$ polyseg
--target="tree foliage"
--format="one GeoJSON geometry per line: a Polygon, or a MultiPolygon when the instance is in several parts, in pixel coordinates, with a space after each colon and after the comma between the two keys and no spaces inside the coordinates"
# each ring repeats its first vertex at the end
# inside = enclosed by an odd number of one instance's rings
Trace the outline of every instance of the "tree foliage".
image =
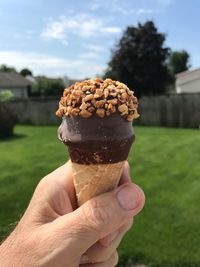
{"type": "Polygon", "coordinates": [[[181,50],[183,51],[172,51],[169,56],[168,63],[168,67],[170,72],[173,76],[178,73],[184,71],[188,70],[190,66],[189,63],[190,56],[188,52],[185,50],[181,50]]]}
{"type": "Polygon", "coordinates": [[[30,69],[25,68],[21,70],[20,73],[21,75],[25,77],[29,75],[32,76],[33,76],[32,71],[28,70],[30,69]]]}
{"type": "Polygon", "coordinates": [[[41,76],[37,78],[37,83],[34,84],[33,87],[32,91],[36,93],[37,95],[46,96],[54,96],[61,95],[63,92],[64,87],[65,87],[62,79],[54,79],[48,78],[44,76],[41,76]]]}
{"type": "Polygon", "coordinates": [[[0,71],[5,72],[13,72],[17,73],[16,69],[13,67],[8,66],[4,64],[0,65],[0,71]]]}
{"type": "Polygon", "coordinates": [[[105,77],[110,77],[121,81],[127,84],[132,89],[135,91],[137,96],[157,94],[161,94],[165,93],[167,84],[169,83],[170,79],[166,63],[166,60],[169,54],[169,48],[164,46],[165,36],[163,33],[159,33],[156,27],[152,21],[148,21],[143,24],[139,23],[137,27],[128,27],[125,31],[122,37],[112,53],[112,57],[108,65],[108,68],[105,74],[105,77]]]}

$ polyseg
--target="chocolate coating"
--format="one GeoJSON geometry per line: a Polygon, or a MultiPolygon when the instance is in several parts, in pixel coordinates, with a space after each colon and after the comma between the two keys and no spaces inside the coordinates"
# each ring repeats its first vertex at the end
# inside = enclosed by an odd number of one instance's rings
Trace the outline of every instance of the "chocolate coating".
{"type": "Polygon", "coordinates": [[[86,119],[79,116],[69,116],[71,117],[64,116],[61,124],[58,130],[58,134],[59,138],[64,144],[68,146],[68,150],[72,161],[81,164],[87,164],[114,163],[125,160],[127,159],[130,148],[135,138],[133,130],[132,123],[128,122],[117,113],[114,113],[108,117],[100,118],[95,115],[91,117],[86,119]]]}

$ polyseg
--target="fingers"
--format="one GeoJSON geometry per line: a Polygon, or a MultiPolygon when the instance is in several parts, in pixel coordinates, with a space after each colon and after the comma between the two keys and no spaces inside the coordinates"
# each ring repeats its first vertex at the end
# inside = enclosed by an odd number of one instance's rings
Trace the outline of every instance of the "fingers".
{"type": "Polygon", "coordinates": [[[48,194],[51,198],[51,194],[54,190],[46,192],[51,186],[52,185],[55,187],[59,187],[59,190],[65,190],[65,191],[68,195],[73,208],[74,210],[77,206],[76,205],[76,200],[74,187],[73,182],[73,177],[71,169],[71,163],[69,160],[67,163],[60,167],[55,170],[43,178],[38,185],[36,189],[33,197],[37,199],[40,198],[44,198],[44,192],[48,194]]]}
{"type": "Polygon", "coordinates": [[[120,234],[122,233],[123,235],[132,227],[133,223],[133,218],[132,218],[126,222],[122,227],[111,233],[105,237],[99,240],[99,242],[102,246],[106,247],[110,245],[112,241],[116,239],[119,235],[120,234]]]}
{"type": "Polygon", "coordinates": [[[82,264],[79,266],[84,267],[113,267],[117,265],[118,261],[118,255],[117,251],[115,251],[108,260],[100,263],[96,263],[82,264]]]}
{"type": "Polygon", "coordinates": [[[103,262],[107,261],[110,257],[116,250],[125,234],[132,225],[132,220],[129,220],[128,222],[115,232],[115,234],[117,234],[113,240],[109,240],[109,245],[108,243],[103,245],[99,242],[98,242],[88,249],[86,253],[81,259],[81,263],[89,263],[93,262],[97,263],[99,262],[103,262]]]}
{"type": "Polygon", "coordinates": [[[124,167],[123,168],[122,175],[119,182],[119,185],[121,185],[125,183],[131,183],[130,172],[130,167],[128,161],[125,161],[124,167]]]}
{"type": "MultiPolygon", "coordinates": [[[[60,186],[60,188],[64,189],[67,193],[71,202],[73,209],[76,209],[77,207],[76,199],[75,195],[75,191],[73,183],[73,176],[71,168],[71,162],[70,159],[67,163],[53,171],[42,179],[36,189],[33,197],[37,199],[43,197],[48,188],[50,188],[50,184],[56,185],[54,184],[56,184],[60,186]]],[[[121,185],[125,183],[131,183],[131,180],[129,175],[130,169],[128,162],[126,160],[123,170],[122,175],[120,180],[119,185],[121,185]]]]}
{"type": "Polygon", "coordinates": [[[92,199],[88,201],[83,205],[72,213],[62,216],[58,220],[60,221],[63,233],[63,237],[66,236],[68,231],[70,231],[72,237],[70,241],[72,246],[76,247],[78,251],[82,254],[90,247],[94,244],[100,239],[121,227],[126,221],[130,219],[139,212],[142,208],[144,204],[144,194],[138,186],[126,183],[115,190],[101,195],[92,199]]]}

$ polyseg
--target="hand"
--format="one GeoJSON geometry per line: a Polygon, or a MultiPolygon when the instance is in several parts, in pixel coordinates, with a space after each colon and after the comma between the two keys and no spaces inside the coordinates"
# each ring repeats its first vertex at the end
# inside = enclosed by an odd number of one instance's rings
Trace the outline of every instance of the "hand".
{"type": "Polygon", "coordinates": [[[70,161],[42,179],[35,191],[31,201],[25,213],[15,229],[0,247],[1,267],[15,266],[26,267],[76,267],[80,266],[85,267],[111,267],[116,265],[118,261],[117,248],[121,240],[132,224],[133,218],[142,208],[144,204],[144,195],[141,189],[137,186],[132,184],[129,178],[128,164],[125,165],[119,187],[112,191],[101,195],[90,200],[80,207],[76,209],[76,204],[71,170],[70,169],[70,161]]]}

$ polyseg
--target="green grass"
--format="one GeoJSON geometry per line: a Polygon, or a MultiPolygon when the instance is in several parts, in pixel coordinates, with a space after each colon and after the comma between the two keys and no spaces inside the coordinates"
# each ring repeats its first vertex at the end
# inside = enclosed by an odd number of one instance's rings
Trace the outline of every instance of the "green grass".
{"type": "MultiPolygon", "coordinates": [[[[144,189],[146,196],[146,204],[142,213],[136,217],[134,226],[124,239],[119,250],[122,261],[130,257],[137,261],[147,263],[151,266],[164,266],[168,267],[175,266],[200,266],[200,130],[172,129],[149,127],[135,127],[136,135],[136,140],[129,157],[133,180],[144,189]]],[[[18,220],[28,203],[35,187],[40,179],[46,174],[65,162],[67,153],[65,148],[56,138],[56,127],[42,127],[18,126],[16,130],[17,135],[12,139],[0,141],[0,240],[4,237],[18,220]]]]}

